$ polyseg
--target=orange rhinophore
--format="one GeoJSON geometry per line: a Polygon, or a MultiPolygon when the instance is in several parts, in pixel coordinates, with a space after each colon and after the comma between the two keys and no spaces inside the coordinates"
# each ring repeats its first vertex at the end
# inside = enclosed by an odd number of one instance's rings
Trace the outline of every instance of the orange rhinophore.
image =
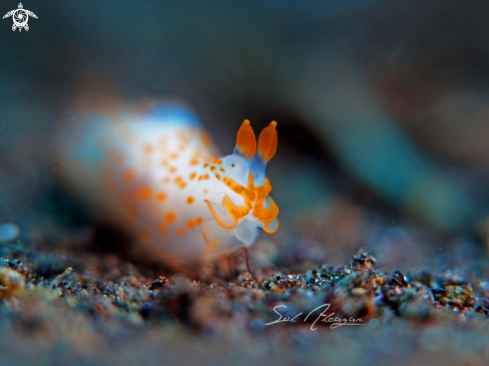
{"type": "Polygon", "coordinates": [[[187,107],[174,101],[154,103],[108,103],[108,110],[85,110],[79,107],[75,116],[67,122],[58,139],[59,155],[64,176],[90,204],[101,219],[117,225],[133,236],[139,248],[153,259],[185,261],[237,244],[249,246],[256,240],[259,228],[270,234],[278,229],[278,207],[269,195],[273,188],[265,174],[266,165],[276,153],[278,139],[275,120],[262,131],[257,141],[249,120],[244,120],[237,133],[235,150],[231,155],[221,157],[208,134],[204,131],[194,115],[187,107]]]}
{"type": "Polygon", "coordinates": [[[237,152],[242,154],[246,158],[249,160],[253,159],[256,152],[257,145],[255,136],[250,124],[250,120],[244,120],[237,134],[236,147],[237,152]]]}
{"type": "Polygon", "coordinates": [[[261,159],[266,163],[272,159],[276,152],[278,142],[278,138],[276,128],[277,123],[274,121],[272,121],[269,126],[264,129],[261,133],[259,137],[258,144],[258,152],[261,159]]]}

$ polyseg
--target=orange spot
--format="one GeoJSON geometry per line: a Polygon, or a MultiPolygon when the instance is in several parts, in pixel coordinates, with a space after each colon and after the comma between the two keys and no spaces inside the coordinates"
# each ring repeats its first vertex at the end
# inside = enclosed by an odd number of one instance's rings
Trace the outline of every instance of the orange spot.
{"type": "Polygon", "coordinates": [[[177,235],[180,236],[184,236],[186,234],[185,229],[181,228],[180,227],[177,231],[177,235]]]}
{"type": "Polygon", "coordinates": [[[187,222],[187,226],[190,230],[191,229],[195,227],[195,223],[191,220],[188,220],[187,222]]]}
{"type": "Polygon", "coordinates": [[[171,173],[175,173],[177,170],[177,168],[172,166],[172,167],[169,168],[169,172],[171,173]]]}
{"type": "Polygon", "coordinates": [[[171,159],[177,159],[178,158],[178,154],[176,153],[171,153],[170,156],[171,159]]]}
{"type": "Polygon", "coordinates": [[[171,223],[175,221],[176,219],[176,215],[174,213],[170,212],[165,215],[165,219],[166,221],[171,223]]]}
{"type": "Polygon", "coordinates": [[[209,174],[205,174],[204,177],[205,180],[208,180],[210,178],[209,174]]]}
{"type": "Polygon", "coordinates": [[[180,176],[179,176],[174,179],[175,183],[178,183],[182,181],[182,177],[180,176]]]}
{"type": "Polygon", "coordinates": [[[196,177],[197,173],[196,175],[196,172],[194,172],[190,174],[189,179],[192,180],[196,177]]]}
{"type": "Polygon", "coordinates": [[[206,163],[202,166],[205,168],[207,168],[209,165],[209,163],[206,163]]]}
{"type": "Polygon", "coordinates": [[[198,181],[200,181],[204,179],[204,175],[201,175],[198,177],[198,181]]]}
{"type": "Polygon", "coordinates": [[[159,201],[164,201],[166,199],[166,195],[162,192],[161,192],[156,195],[156,199],[159,201]]]}
{"type": "Polygon", "coordinates": [[[216,164],[221,165],[222,164],[222,160],[220,159],[218,160],[217,160],[216,164]]]}
{"type": "Polygon", "coordinates": [[[158,225],[158,230],[160,233],[164,233],[168,231],[168,228],[166,224],[162,223],[158,225]]]}
{"type": "Polygon", "coordinates": [[[130,181],[134,179],[136,175],[134,171],[131,169],[127,169],[123,171],[122,176],[125,181],[130,181]]]}
{"type": "Polygon", "coordinates": [[[262,160],[266,163],[275,155],[277,147],[278,139],[276,128],[277,123],[274,121],[272,121],[269,126],[262,130],[259,137],[258,142],[258,152],[262,160]]]}
{"type": "Polygon", "coordinates": [[[151,196],[152,192],[150,188],[146,186],[140,189],[140,194],[141,198],[146,199],[147,199],[151,196]]]}
{"type": "Polygon", "coordinates": [[[195,220],[196,225],[198,225],[202,224],[203,220],[201,217],[197,217],[195,220]]]}
{"type": "Polygon", "coordinates": [[[185,188],[187,184],[185,183],[187,182],[181,182],[179,185],[180,188],[183,189],[185,188]]]}
{"type": "Polygon", "coordinates": [[[206,189],[202,191],[204,192],[202,193],[207,194],[208,192],[208,190],[206,189]]]}
{"type": "Polygon", "coordinates": [[[237,146],[240,152],[249,160],[253,158],[255,154],[257,145],[256,142],[256,138],[253,131],[249,120],[244,120],[237,134],[237,146]]]}
{"type": "Polygon", "coordinates": [[[194,159],[191,160],[190,163],[191,166],[194,166],[198,164],[198,160],[194,158],[194,159]]]}
{"type": "Polygon", "coordinates": [[[225,171],[225,169],[224,168],[220,168],[220,171],[224,173],[225,171]]]}
{"type": "Polygon", "coordinates": [[[215,166],[211,166],[210,169],[211,171],[215,171],[216,167],[215,166]]]}
{"type": "Polygon", "coordinates": [[[187,204],[191,205],[194,201],[194,198],[191,196],[189,196],[186,201],[187,203],[187,204]]]}
{"type": "Polygon", "coordinates": [[[153,152],[153,147],[151,145],[147,144],[148,145],[144,145],[143,150],[144,152],[149,154],[153,152]]]}
{"type": "Polygon", "coordinates": [[[215,176],[219,181],[221,178],[221,176],[219,174],[215,174],[215,176]]]}

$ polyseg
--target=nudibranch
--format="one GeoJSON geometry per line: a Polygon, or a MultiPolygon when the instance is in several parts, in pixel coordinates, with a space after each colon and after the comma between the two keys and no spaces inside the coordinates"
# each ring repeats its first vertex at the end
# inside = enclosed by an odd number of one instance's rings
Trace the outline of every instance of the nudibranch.
{"type": "Polygon", "coordinates": [[[211,255],[233,244],[250,245],[256,240],[259,227],[269,234],[278,230],[278,206],[269,195],[272,187],[264,169],[277,150],[276,121],[263,129],[257,141],[249,121],[245,119],[238,131],[235,148],[232,154],[222,157],[206,132],[188,107],[176,101],[162,101],[143,105],[127,103],[91,112],[77,113],[65,122],[58,140],[58,152],[62,175],[91,206],[102,219],[118,226],[133,236],[139,249],[155,260],[180,262],[211,255]]]}

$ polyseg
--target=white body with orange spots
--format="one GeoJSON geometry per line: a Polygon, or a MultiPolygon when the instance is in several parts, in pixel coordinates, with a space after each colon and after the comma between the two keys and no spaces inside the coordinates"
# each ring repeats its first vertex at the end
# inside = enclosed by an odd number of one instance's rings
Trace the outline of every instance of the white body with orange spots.
{"type": "Polygon", "coordinates": [[[215,253],[217,249],[235,243],[250,245],[256,240],[258,226],[269,232],[274,232],[278,227],[278,208],[268,195],[272,188],[265,174],[265,165],[276,152],[277,136],[274,122],[261,133],[258,145],[248,120],[244,122],[238,133],[235,153],[225,157],[219,157],[217,150],[187,107],[173,102],[167,102],[143,108],[129,105],[114,107],[107,112],[83,113],[75,116],[68,121],[59,138],[59,154],[63,175],[92,206],[102,219],[118,225],[134,237],[140,247],[155,260],[179,262],[193,259],[208,254],[215,253]]]}

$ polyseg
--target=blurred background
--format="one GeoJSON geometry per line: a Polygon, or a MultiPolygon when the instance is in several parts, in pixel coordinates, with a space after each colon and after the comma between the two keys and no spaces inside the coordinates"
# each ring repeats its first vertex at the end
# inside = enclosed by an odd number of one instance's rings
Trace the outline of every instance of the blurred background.
{"type": "MultiPolygon", "coordinates": [[[[74,365],[178,363],[239,364],[325,364],[343,365],[422,364],[486,365],[489,358],[487,331],[489,307],[489,1],[472,0],[248,0],[244,1],[148,0],[25,0],[21,4],[39,17],[29,19],[29,31],[12,31],[12,18],[0,19],[0,271],[4,285],[13,273],[25,280],[25,292],[0,292],[0,363],[30,365],[70,364],[74,365]],[[328,301],[331,287],[316,292],[294,288],[280,293],[230,284],[217,267],[205,267],[189,280],[180,273],[173,277],[156,266],[146,266],[121,254],[119,241],[107,242],[108,236],[90,220],[90,214],[59,179],[60,162],[53,151],[59,130],[73,112],[74,101],[87,89],[97,98],[117,94],[128,98],[179,97],[192,107],[224,155],[233,152],[237,128],[246,117],[257,132],[274,120],[278,121],[278,152],[266,169],[280,210],[281,229],[274,235],[262,235],[249,251],[255,279],[310,273],[319,265],[345,266],[360,246],[367,246],[376,257],[375,271],[386,279],[382,295],[371,294],[370,282],[360,285],[369,290],[363,298],[352,292],[345,299],[370,304],[378,316],[365,327],[316,332],[290,324],[264,332],[264,323],[277,303],[287,303],[291,309],[312,309],[314,301],[328,301]],[[470,309],[447,306],[431,298],[450,287],[458,296],[470,290],[470,309]],[[393,279],[425,283],[427,303],[420,301],[423,292],[392,284],[393,279]]],[[[18,0],[1,0],[0,16],[18,7],[18,0]]],[[[236,272],[247,271],[242,262],[236,272]]]]}
{"type": "MultiPolygon", "coordinates": [[[[315,226],[316,233],[333,246],[344,241],[356,244],[395,242],[405,249],[411,241],[403,228],[412,226],[436,235],[461,236],[478,250],[484,247],[489,206],[489,42],[489,4],[484,1],[423,0],[399,1],[251,0],[241,2],[183,0],[175,1],[44,1],[23,2],[24,8],[36,13],[38,19],[29,18],[30,31],[12,32],[12,18],[0,21],[0,221],[16,221],[23,230],[49,230],[79,209],[73,206],[59,208],[57,173],[58,165],[52,151],[54,138],[80,88],[88,82],[103,85],[131,98],[179,96],[193,107],[223,153],[228,154],[234,148],[236,130],[244,118],[250,119],[257,132],[272,120],[278,121],[279,151],[267,169],[285,228],[315,226]],[[380,222],[389,229],[380,233],[368,229],[380,222]]],[[[1,14],[17,8],[17,1],[1,1],[1,14]]]]}

